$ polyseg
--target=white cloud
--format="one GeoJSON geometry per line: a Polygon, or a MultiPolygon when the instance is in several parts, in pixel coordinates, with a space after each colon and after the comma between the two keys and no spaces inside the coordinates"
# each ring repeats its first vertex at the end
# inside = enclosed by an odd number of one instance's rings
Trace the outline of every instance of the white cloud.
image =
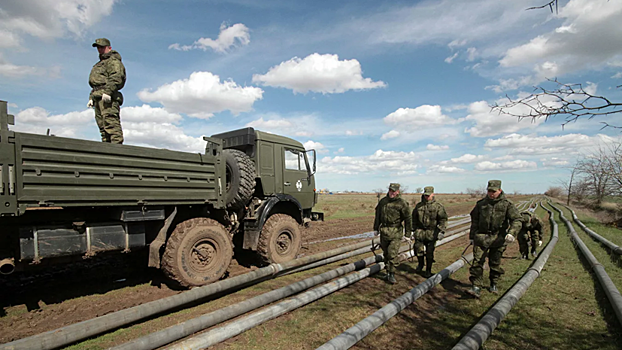
{"type": "Polygon", "coordinates": [[[211,49],[217,52],[224,53],[232,47],[239,45],[248,45],[250,42],[250,35],[249,30],[245,25],[240,23],[227,27],[224,22],[220,27],[220,32],[218,37],[216,40],[209,38],[200,38],[191,45],[181,45],[177,43],[169,45],[169,49],[173,49],[185,51],[196,49],[200,49],[204,51],[211,49]]]}
{"type": "Polygon", "coordinates": [[[201,152],[205,152],[205,148],[206,142],[201,137],[195,137],[186,135],[183,129],[170,123],[144,122],[122,122],[122,126],[125,140],[124,144],[129,144],[159,148],[163,148],[196,153],[201,152]]]}
{"type": "Polygon", "coordinates": [[[363,132],[358,130],[346,130],[345,132],[346,136],[356,136],[363,135],[363,132]]]}
{"type": "Polygon", "coordinates": [[[613,79],[617,79],[622,78],[622,72],[618,72],[614,75],[610,77],[613,79]]]}
{"type": "MultiPolygon", "coordinates": [[[[465,119],[474,123],[474,126],[465,129],[466,132],[475,137],[483,137],[496,135],[506,133],[515,132],[522,129],[528,128],[532,129],[544,122],[543,118],[536,119],[526,118],[520,120],[516,117],[493,112],[486,101],[478,101],[470,104],[468,110],[470,114],[465,119]]],[[[519,106],[509,112],[520,114],[523,109],[526,110],[525,106],[519,106]]]]}
{"type": "Polygon", "coordinates": [[[346,156],[324,157],[319,161],[318,172],[325,173],[348,174],[370,173],[371,172],[385,174],[390,174],[405,175],[414,174],[419,167],[417,163],[419,156],[414,152],[405,152],[377,150],[374,154],[367,156],[354,157],[346,156]]]}
{"type": "Polygon", "coordinates": [[[41,68],[29,66],[25,66],[15,65],[9,62],[4,59],[0,52],[0,76],[4,76],[13,78],[20,77],[36,75],[40,75],[44,74],[45,70],[41,68]]]}
{"type": "Polygon", "coordinates": [[[169,123],[177,123],[182,120],[182,116],[176,113],[171,113],[161,108],[155,108],[145,104],[141,106],[137,106],[123,107],[121,111],[122,121],[135,122],[169,123]]]}
{"type": "MultiPolygon", "coordinates": [[[[622,53],[622,28],[619,24],[619,20],[622,13],[622,3],[618,1],[596,0],[571,0],[559,9],[559,14],[554,17],[564,20],[562,24],[548,33],[542,34],[533,38],[527,43],[513,47],[507,50],[499,62],[500,66],[506,68],[520,67],[533,70],[530,77],[525,77],[522,82],[516,81],[517,86],[537,84],[547,78],[551,78],[585,69],[591,69],[606,65],[610,62],[617,60],[622,53]]],[[[507,88],[516,88],[514,85],[507,88]]]]}
{"type": "Polygon", "coordinates": [[[215,113],[228,110],[234,115],[251,110],[255,101],[262,99],[263,90],[256,87],[243,87],[230,80],[221,82],[219,77],[209,72],[193,72],[188,79],[178,80],[172,83],[163,85],[152,92],[146,89],[139,92],[138,96],[142,101],[149,102],[157,101],[163,105],[166,110],[172,113],[184,113],[197,118],[209,118],[215,113]]]}
{"type": "Polygon", "coordinates": [[[314,142],[316,141],[309,140],[303,144],[304,148],[308,150],[313,149],[315,149],[318,154],[324,154],[329,152],[329,151],[326,147],[326,146],[319,142],[314,142]]]}
{"type": "Polygon", "coordinates": [[[576,154],[587,151],[590,148],[598,147],[598,144],[611,142],[610,138],[604,135],[589,136],[581,134],[570,134],[555,136],[538,136],[514,134],[510,134],[498,139],[490,139],[485,142],[484,147],[491,148],[510,149],[510,154],[527,155],[558,154],[576,154]]]}
{"type": "Polygon", "coordinates": [[[468,153],[456,158],[451,158],[450,162],[455,163],[472,163],[483,160],[486,157],[482,155],[478,155],[468,154],[468,153]]]}
{"type": "Polygon", "coordinates": [[[540,161],[541,161],[543,166],[558,167],[562,167],[567,166],[571,163],[568,160],[557,157],[551,157],[549,158],[541,158],[540,161]]]}
{"type": "Polygon", "coordinates": [[[484,172],[489,171],[497,171],[520,170],[526,170],[533,169],[537,168],[537,163],[532,161],[518,160],[511,161],[498,163],[488,161],[484,161],[476,164],[474,167],[475,170],[484,172]]]}
{"type": "Polygon", "coordinates": [[[428,144],[426,147],[427,150],[437,151],[442,150],[448,150],[449,148],[449,146],[447,145],[438,145],[428,144]]]}
{"type": "Polygon", "coordinates": [[[413,109],[409,108],[400,108],[386,116],[383,120],[387,124],[399,128],[411,131],[418,131],[422,129],[447,125],[454,124],[460,121],[451,118],[443,114],[442,114],[440,105],[423,105],[413,109]]]}
{"type": "Polygon", "coordinates": [[[95,125],[94,114],[93,110],[86,110],[78,112],[71,112],[66,114],[52,115],[44,109],[39,107],[32,107],[19,112],[15,116],[15,125],[10,128],[16,131],[41,134],[46,134],[49,128],[51,134],[64,137],[80,138],[83,133],[83,129],[91,124],[95,125]]]}
{"type": "Polygon", "coordinates": [[[477,50],[475,47],[471,47],[467,49],[467,61],[470,62],[474,61],[477,58],[478,54],[477,50]]]}
{"type": "Polygon", "coordinates": [[[340,148],[336,151],[332,152],[335,154],[339,154],[344,153],[345,149],[345,148],[342,147],[340,148]]]}
{"type": "MultiPolygon", "coordinates": [[[[18,1],[4,1],[0,13],[0,30],[10,33],[15,36],[26,34],[43,39],[50,39],[64,37],[69,33],[77,37],[82,37],[86,30],[98,22],[103,18],[111,14],[113,6],[116,0],[20,0],[18,1]]],[[[13,37],[9,42],[15,43],[20,39],[13,37]]]]}
{"type": "Polygon", "coordinates": [[[427,172],[428,174],[441,173],[464,173],[465,171],[464,169],[453,166],[439,165],[433,165],[428,168],[427,172]]]}
{"type": "Polygon", "coordinates": [[[351,90],[364,90],[385,87],[385,83],[381,81],[374,82],[369,78],[363,78],[360,63],[355,59],[340,61],[338,55],[314,53],[302,59],[295,57],[278,65],[273,67],[264,75],[255,74],[251,81],[273,87],[281,87],[291,89],[296,93],[318,92],[323,94],[332,93],[341,93],[351,90]]]}
{"type": "MultiPolygon", "coordinates": [[[[204,152],[205,144],[201,137],[194,137],[186,135],[183,129],[173,124],[181,122],[181,115],[169,113],[161,108],[153,108],[147,105],[133,107],[122,107],[120,115],[126,144],[146,146],[192,152],[204,152]]],[[[88,139],[91,135],[93,140],[99,140],[99,134],[94,117],[94,111],[90,109],[71,112],[65,114],[53,115],[41,107],[32,107],[19,112],[15,115],[16,125],[10,128],[16,131],[40,134],[46,134],[49,128],[51,134],[58,136],[83,139],[88,139]]]]}
{"type": "Polygon", "coordinates": [[[400,133],[399,132],[395,130],[392,130],[388,132],[383,134],[381,137],[381,140],[386,140],[399,137],[400,135],[400,133]]]}
{"type": "Polygon", "coordinates": [[[446,60],[443,60],[447,63],[451,64],[456,57],[458,56],[458,52],[455,53],[451,56],[444,59],[446,60]]]}
{"type": "Polygon", "coordinates": [[[9,31],[0,29],[0,49],[3,48],[7,48],[16,47],[20,46],[20,40],[18,36],[16,34],[9,31]]]}

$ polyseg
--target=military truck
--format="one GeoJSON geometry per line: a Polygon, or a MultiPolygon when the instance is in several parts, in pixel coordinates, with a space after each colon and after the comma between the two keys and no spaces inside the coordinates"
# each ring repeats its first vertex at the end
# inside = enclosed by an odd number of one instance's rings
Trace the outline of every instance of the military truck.
{"type": "Polygon", "coordinates": [[[169,150],[16,132],[9,129],[14,123],[14,116],[7,114],[7,102],[0,101],[0,273],[5,274],[67,259],[62,257],[89,257],[109,251],[129,252],[148,247],[148,266],[162,269],[166,275],[181,286],[188,287],[207,284],[224,277],[233,256],[234,240],[244,254],[256,254],[263,263],[281,263],[295,258],[301,246],[301,227],[315,220],[323,220],[323,214],[311,211],[318,200],[315,190],[316,155],[314,150],[306,150],[300,142],[281,136],[246,128],[205,137],[205,153],[189,153],[169,150]]]}

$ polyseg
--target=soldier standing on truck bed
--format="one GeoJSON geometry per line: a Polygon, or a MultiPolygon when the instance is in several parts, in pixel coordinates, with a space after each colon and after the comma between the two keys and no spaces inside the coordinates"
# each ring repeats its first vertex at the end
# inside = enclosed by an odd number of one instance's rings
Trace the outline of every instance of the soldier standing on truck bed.
{"type": "Polygon", "coordinates": [[[398,262],[399,249],[401,241],[404,237],[404,227],[407,240],[409,241],[412,233],[411,215],[409,205],[400,195],[400,185],[396,183],[391,183],[386,197],[382,198],[376,207],[374,224],[373,228],[376,234],[380,233],[380,243],[383,251],[385,264],[387,272],[386,280],[392,284],[396,283],[394,273],[398,262]]]}
{"type": "Polygon", "coordinates": [[[423,276],[428,278],[432,275],[431,271],[434,260],[434,252],[437,239],[443,239],[448,219],[444,206],[434,199],[434,186],[426,186],[421,198],[421,202],[417,203],[412,213],[412,222],[414,230],[414,236],[415,242],[414,249],[417,256],[418,262],[416,269],[417,272],[421,272],[424,266],[426,266],[426,271],[423,276]]]}
{"type": "Polygon", "coordinates": [[[516,237],[522,226],[521,217],[517,209],[512,202],[507,199],[501,188],[501,180],[489,180],[487,190],[487,196],[477,202],[470,214],[471,218],[471,225],[469,237],[473,246],[473,263],[470,269],[470,280],[473,285],[467,292],[478,299],[483,285],[483,274],[486,257],[488,257],[490,269],[490,293],[498,293],[497,282],[504,272],[500,265],[502,256],[508,244],[514,242],[516,237]]]}
{"type": "Polygon", "coordinates": [[[91,45],[98,49],[100,61],[94,65],[90,73],[89,80],[89,84],[92,88],[87,106],[89,108],[93,107],[95,111],[95,118],[101,134],[102,141],[113,143],[122,144],[124,140],[120,120],[120,107],[123,102],[123,96],[120,91],[124,87],[126,80],[126,72],[120,55],[117,51],[112,50],[110,41],[105,38],[99,38],[91,45]]]}

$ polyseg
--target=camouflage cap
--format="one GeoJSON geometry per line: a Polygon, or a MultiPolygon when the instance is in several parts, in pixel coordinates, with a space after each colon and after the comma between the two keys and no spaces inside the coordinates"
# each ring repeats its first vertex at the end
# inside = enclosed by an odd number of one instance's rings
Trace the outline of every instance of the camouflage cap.
{"type": "Polygon", "coordinates": [[[105,38],[99,38],[95,40],[95,42],[91,45],[94,47],[104,47],[111,46],[111,44],[109,40],[105,38]]]}
{"type": "Polygon", "coordinates": [[[423,194],[426,195],[430,195],[434,193],[434,187],[432,186],[426,186],[425,188],[424,186],[424,190],[423,194]]]}
{"type": "Polygon", "coordinates": [[[389,188],[390,190],[395,191],[399,191],[400,189],[400,184],[398,183],[390,183],[389,188]]]}
{"type": "Polygon", "coordinates": [[[488,183],[487,190],[498,191],[500,188],[501,190],[501,180],[489,180],[488,183]]]}

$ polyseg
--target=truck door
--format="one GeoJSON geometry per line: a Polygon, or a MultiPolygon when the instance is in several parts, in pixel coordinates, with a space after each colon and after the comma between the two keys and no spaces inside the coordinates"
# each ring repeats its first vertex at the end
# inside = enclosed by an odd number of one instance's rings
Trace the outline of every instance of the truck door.
{"type": "Polygon", "coordinates": [[[314,182],[310,180],[304,151],[303,151],[283,146],[285,163],[283,169],[283,193],[288,194],[296,198],[300,203],[303,208],[311,208],[314,203],[314,182]]]}

